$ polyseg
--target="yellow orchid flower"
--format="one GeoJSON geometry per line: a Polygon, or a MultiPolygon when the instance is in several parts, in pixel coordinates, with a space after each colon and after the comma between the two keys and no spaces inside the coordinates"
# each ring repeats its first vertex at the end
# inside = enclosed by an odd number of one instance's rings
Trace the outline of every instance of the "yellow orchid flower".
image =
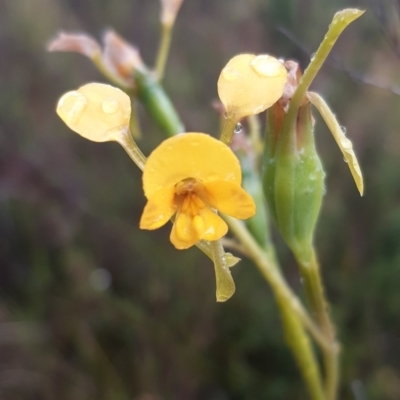
{"type": "Polygon", "coordinates": [[[187,249],[201,240],[213,241],[218,240],[227,233],[228,227],[221,217],[217,215],[216,210],[239,219],[246,219],[252,217],[255,213],[255,205],[250,195],[241,188],[241,171],[239,161],[228,146],[204,133],[185,133],[166,140],[151,153],[147,160],[143,175],[143,186],[145,195],[148,201],[144,209],[140,223],[140,228],[152,230],[159,228],[166,224],[176,212],[176,216],[170,236],[170,240],[177,249],[187,249]]]}

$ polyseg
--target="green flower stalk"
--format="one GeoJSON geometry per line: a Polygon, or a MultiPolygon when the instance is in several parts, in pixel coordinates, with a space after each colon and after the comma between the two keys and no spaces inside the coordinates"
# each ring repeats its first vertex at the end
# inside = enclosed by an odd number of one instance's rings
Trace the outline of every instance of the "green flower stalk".
{"type": "Polygon", "coordinates": [[[133,75],[136,86],[136,91],[137,97],[144,106],[151,118],[162,130],[165,135],[172,136],[184,132],[185,130],[184,126],[179,117],[171,101],[161,85],[150,71],[146,70],[136,70],[133,75]]]}

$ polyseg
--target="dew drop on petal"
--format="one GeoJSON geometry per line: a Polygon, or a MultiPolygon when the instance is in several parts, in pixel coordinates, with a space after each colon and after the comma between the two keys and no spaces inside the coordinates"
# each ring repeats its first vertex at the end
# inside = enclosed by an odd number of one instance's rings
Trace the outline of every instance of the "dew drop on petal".
{"type": "Polygon", "coordinates": [[[278,76],[282,74],[282,64],[277,60],[273,57],[266,55],[259,55],[254,58],[250,63],[250,65],[257,74],[261,77],[273,77],[278,76]]]}
{"type": "Polygon", "coordinates": [[[57,113],[66,124],[72,126],[76,125],[82,115],[88,104],[87,98],[82,94],[76,91],[72,91],[63,95],[60,99],[57,106],[57,113]]]}
{"type": "Polygon", "coordinates": [[[342,129],[343,134],[347,134],[346,133],[347,130],[345,126],[341,126],[341,131],[342,129]]]}
{"type": "Polygon", "coordinates": [[[207,235],[213,235],[215,232],[215,228],[212,226],[211,226],[204,232],[204,236],[207,235]]]}
{"type": "Polygon", "coordinates": [[[111,97],[106,99],[102,102],[102,109],[104,113],[109,114],[113,114],[117,112],[119,108],[119,103],[117,99],[111,97]]]}
{"type": "Polygon", "coordinates": [[[231,67],[225,67],[222,71],[222,75],[225,80],[229,81],[233,81],[239,79],[241,76],[241,74],[235,69],[231,67]]]}
{"type": "Polygon", "coordinates": [[[315,59],[316,53],[313,53],[310,58],[311,62],[312,61],[315,59]]]}
{"type": "Polygon", "coordinates": [[[235,130],[234,128],[234,133],[237,134],[241,133],[242,131],[242,124],[238,122],[236,125],[235,130]]]}

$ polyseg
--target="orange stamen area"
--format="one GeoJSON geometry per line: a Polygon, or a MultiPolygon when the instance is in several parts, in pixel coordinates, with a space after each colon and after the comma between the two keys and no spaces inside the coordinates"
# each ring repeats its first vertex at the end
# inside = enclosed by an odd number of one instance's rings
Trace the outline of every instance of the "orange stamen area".
{"type": "Polygon", "coordinates": [[[198,241],[203,239],[208,240],[216,240],[226,234],[227,228],[225,224],[208,203],[207,198],[207,192],[203,183],[199,179],[193,178],[186,178],[175,184],[174,202],[177,207],[177,213],[176,218],[171,236],[171,240],[177,248],[186,248],[191,246],[198,241]]]}
{"type": "Polygon", "coordinates": [[[184,213],[192,220],[192,225],[198,235],[204,227],[204,223],[199,213],[199,211],[207,206],[201,198],[204,198],[204,193],[205,189],[203,184],[198,180],[194,178],[187,178],[175,184],[175,202],[178,206],[177,214],[184,213]]]}

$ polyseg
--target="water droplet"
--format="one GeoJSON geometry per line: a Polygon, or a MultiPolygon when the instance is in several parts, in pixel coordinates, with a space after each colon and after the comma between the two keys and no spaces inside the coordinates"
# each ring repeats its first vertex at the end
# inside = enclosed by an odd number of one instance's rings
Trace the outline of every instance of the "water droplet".
{"type": "Polygon", "coordinates": [[[203,236],[208,235],[213,235],[215,231],[215,228],[212,226],[211,226],[204,232],[203,236]]]}
{"type": "Polygon", "coordinates": [[[236,125],[235,130],[234,128],[234,133],[237,134],[241,133],[242,131],[242,125],[239,121],[236,125]]]}
{"type": "Polygon", "coordinates": [[[250,65],[256,73],[262,77],[273,77],[281,75],[283,70],[282,68],[282,64],[274,58],[270,56],[266,55],[259,55],[251,61],[250,65]]]}
{"type": "Polygon", "coordinates": [[[113,98],[109,98],[103,101],[101,106],[104,113],[109,114],[113,114],[117,112],[119,108],[119,103],[117,99],[113,98]]]}
{"type": "Polygon", "coordinates": [[[341,126],[341,129],[344,135],[346,134],[347,130],[345,126],[341,126]]]}
{"type": "Polygon", "coordinates": [[[239,79],[241,76],[241,74],[235,69],[231,67],[225,67],[222,71],[222,75],[225,80],[229,81],[233,81],[239,79]]]}
{"type": "Polygon", "coordinates": [[[87,98],[82,94],[76,91],[72,91],[63,95],[59,101],[57,108],[57,112],[62,119],[69,125],[73,126],[77,124],[84,111],[87,106],[88,102],[87,98]]]}
{"type": "Polygon", "coordinates": [[[313,53],[310,58],[311,62],[312,61],[315,59],[316,53],[313,53]]]}
{"type": "Polygon", "coordinates": [[[343,138],[340,142],[343,148],[343,149],[348,150],[352,149],[352,144],[350,140],[346,138],[343,138]]]}
{"type": "Polygon", "coordinates": [[[345,163],[348,163],[347,159],[344,157],[343,160],[345,163]]]}

